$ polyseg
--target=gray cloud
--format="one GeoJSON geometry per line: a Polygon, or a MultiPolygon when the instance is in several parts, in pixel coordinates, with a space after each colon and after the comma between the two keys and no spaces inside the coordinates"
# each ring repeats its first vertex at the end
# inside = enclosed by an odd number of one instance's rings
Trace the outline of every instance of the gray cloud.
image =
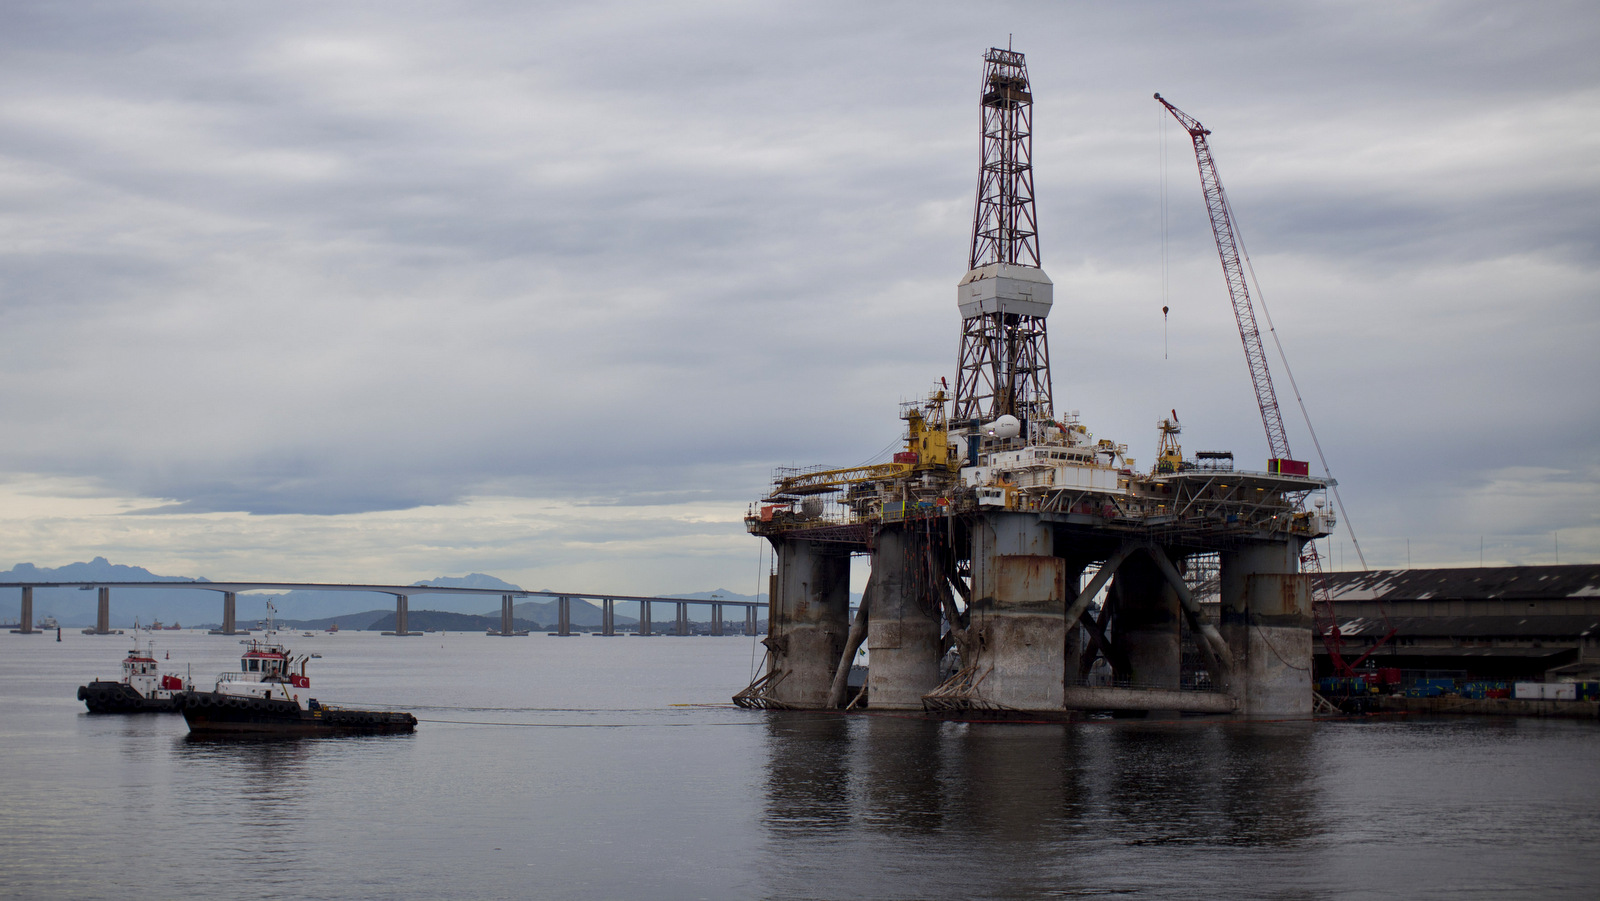
{"type": "Polygon", "coordinates": [[[1597,223],[1595,15],[1583,4],[1072,6],[633,4],[410,4],[283,10],[189,4],[8,4],[0,29],[0,325],[8,336],[0,471],[80,478],[164,512],[347,513],[452,504],[486,492],[604,504],[737,503],[757,496],[773,464],[857,462],[895,437],[894,405],[952,372],[958,324],[950,292],[963,267],[975,170],[979,52],[1014,32],[1038,88],[1036,160],[1046,263],[1065,301],[1051,321],[1058,396],[1102,434],[1153,448],[1153,420],[1178,405],[1195,441],[1246,449],[1262,444],[1184,139],[1167,127],[1173,292],[1160,294],[1160,90],[1211,127],[1222,171],[1330,454],[1353,499],[1372,506],[1453,486],[1500,484],[1514,465],[1594,479],[1597,402],[1564,386],[1595,383],[1597,223]],[[1160,357],[1161,300],[1173,306],[1167,361],[1160,357]]]}

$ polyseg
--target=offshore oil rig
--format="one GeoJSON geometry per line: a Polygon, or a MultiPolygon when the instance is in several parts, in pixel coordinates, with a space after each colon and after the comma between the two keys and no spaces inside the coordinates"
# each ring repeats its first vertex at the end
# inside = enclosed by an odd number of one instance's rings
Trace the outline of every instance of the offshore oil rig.
{"type": "Polygon", "coordinates": [[[1229,211],[1199,124],[1167,104],[1194,138],[1204,189],[1273,455],[1260,472],[1236,468],[1231,452],[1183,453],[1177,414],[1161,421],[1157,460],[1141,472],[1123,444],[1093,435],[1075,414],[1057,415],[1052,401],[1047,328],[1054,286],[1041,267],[1031,164],[1032,93],[1023,53],[992,48],[985,53],[981,92],[982,156],[967,272],[956,287],[963,324],[953,393],[944,379],[924,400],[902,405],[906,444],[889,462],[846,469],[779,469],[769,493],[751,508],[746,527],[774,547],[764,671],[733,700],[748,708],[823,709],[865,705],[877,709],[1069,718],[1086,711],[1172,711],[1280,717],[1312,713],[1313,586],[1301,563],[1316,564],[1314,540],[1331,532],[1334,518],[1322,494],[1332,480],[1314,478],[1290,455],[1235,244],[1229,211]],[[853,556],[870,559],[868,583],[852,620],[849,587],[853,556]],[[1218,583],[1220,616],[1203,614],[1196,588],[1207,576],[1218,583]],[[852,690],[848,674],[864,641],[871,661],[862,689],[852,690]]]}

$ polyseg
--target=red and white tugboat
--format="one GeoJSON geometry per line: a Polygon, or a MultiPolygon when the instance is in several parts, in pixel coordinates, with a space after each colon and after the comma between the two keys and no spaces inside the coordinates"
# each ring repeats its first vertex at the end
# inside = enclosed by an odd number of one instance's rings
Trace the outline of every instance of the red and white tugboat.
{"type": "Polygon", "coordinates": [[[296,655],[271,639],[247,641],[239,671],[220,674],[213,692],[189,691],[181,707],[192,734],[267,734],[290,735],[405,732],[413,731],[417,722],[413,714],[402,712],[357,710],[325,706],[309,696],[309,679],[305,672],[307,660],[321,655],[296,655]]]}
{"type": "Polygon", "coordinates": [[[181,710],[185,695],[194,687],[176,675],[159,673],[159,667],[151,649],[141,652],[136,643],[123,662],[124,675],[120,681],[95,680],[84,686],[80,686],[77,692],[78,699],[85,702],[90,713],[120,713],[175,712],[181,710]]]}

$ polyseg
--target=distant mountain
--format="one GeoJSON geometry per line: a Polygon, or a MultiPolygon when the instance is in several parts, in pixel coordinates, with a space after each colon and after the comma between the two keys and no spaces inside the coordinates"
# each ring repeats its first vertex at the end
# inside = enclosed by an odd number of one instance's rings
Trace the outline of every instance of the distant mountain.
{"type": "Polygon", "coordinates": [[[280,620],[280,624],[289,629],[323,631],[335,625],[339,626],[341,630],[351,630],[358,631],[371,629],[373,624],[388,616],[392,626],[394,610],[390,608],[347,613],[341,615],[309,620],[280,620]]]}
{"type": "MultiPolygon", "coordinates": [[[[431,610],[410,610],[408,614],[408,628],[412,631],[484,632],[490,629],[498,629],[500,625],[498,611],[494,617],[478,616],[431,610]]],[[[391,610],[364,628],[373,631],[393,631],[395,627],[395,615],[391,610]]],[[[514,622],[516,630],[540,631],[542,627],[539,623],[516,618],[514,622]]]]}
{"type": "MultiPolygon", "coordinates": [[[[546,601],[527,601],[513,605],[513,615],[515,619],[524,619],[554,628],[560,619],[557,599],[546,601]]],[[[601,627],[603,618],[603,611],[600,605],[581,598],[572,598],[569,612],[571,625],[601,627]]],[[[619,611],[623,605],[618,603],[614,621],[619,625],[638,623],[636,618],[623,615],[619,611]]],[[[497,609],[483,616],[492,617],[494,626],[498,628],[500,613],[497,609]]]]}
{"type": "MultiPolygon", "coordinates": [[[[197,625],[204,621],[220,621],[222,610],[220,593],[187,589],[122,589],[113,591],[112,616],[114,625],[123,628],[131,626],[136,616],[144,625],[158,619],[167,624],[175,622],[197,625]]],[[[195,577],[157,575],[141,567],[113,564],[103,557],[95,557],[92,561],[67,564],[58,568],[39,567],[29,563],[21,563],[0,574],[0,581],[206,581],[195,577]]],[[[34,591],[33,607],[35,620],[52,615],[65,627],[94,626],[99,598],[94,591],[40,588],[34,591]]],[[[0,589],[0,619],[15,619],[20,609],[20,588],[0,589]]]]}
{"type": "Polygon", "coordinates": [[[472,573],[462,577],[440,577],[432,580],[420,581],[413,584],[420,586],[485,589],[519,591],[521,587],[495,577],[480,573],[472,573]]]}

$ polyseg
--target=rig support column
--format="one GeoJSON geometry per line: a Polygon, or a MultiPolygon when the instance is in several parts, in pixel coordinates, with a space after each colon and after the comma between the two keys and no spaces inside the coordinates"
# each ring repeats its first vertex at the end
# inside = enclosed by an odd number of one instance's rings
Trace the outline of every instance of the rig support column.
{"type": "Polygon", "coordinates": [[[871,662],[868,672],[868,702],[872,709],[922,710],[922,697],[938,686],[942,605],[937,592],[947,592],[943,564],[933,543],[926,535],[895,527],[881,532],[875,537],[869,582],[873,605],[867,620],[867,640],[871,662]]]}
{"type": "Polygon", "coordinates": [[[1232,653],[1234,671],[1228,687],[1244,715],[1263,717],[1310,716],[1312,701],[1311,681],[1313,633],[1310,576],[1298,573],[1300,538],[1286,537],[1280,541],[1253,542],[1221,555],[1221,632],[1232,653]]]}
{"type": "Polygon", "coordinates": [[[821,709],[826,707],[836,667],[844,649],[848,628],[850,558],[848,551],[827,543],[795,539],[776,541],[777,568],[769,598],[768,635],[764,642],[770,652],[768,673],[771,699],[789,708],[821,709]]]}
{"type": "Polygon", "coordinates": [[[20,634],[33,634],[33,587],[25,586],[20,589],[21,594],[19,624],[19,628],[14,631],[20,634]]]}
{"type": "Polygon", "coordinates": [[[1116,673],[1141,688],[1178,689],[1181,681],[1181,637],[1177,594],[1156,562],[1148,555],[1166,553],[1161,548],[1148,548],[1130,556],[1115,575],[1113,587],[1118,597],[1115,624],[1115,640],[1126,655],[1129,671],[1116,673]]]}
{"type": "Polygon", "coordinates": [[[110,587],[98,587],[97,620],[95,634],[107,634],[111,633],[110,614],[110,587]]]}
{"type": "Polygon", "coordinates": [[[978,517],[973,526],[971,627],[978,649],[975,662],[984,679],[977,692],[992,705],[1019,710],[1061,710],[1064,702],[1064,652],[1066,633],[1067,561],[1053,555],[1052,529],[1035,515],[1023,513],[993,513],[978,517]]]}
{"type": "Polygon", "coordinates": [[[640,601],[640,614],[637,632],[638,636],[648,636],[652,635],[651,609],[651,601],[640,601]]]}

